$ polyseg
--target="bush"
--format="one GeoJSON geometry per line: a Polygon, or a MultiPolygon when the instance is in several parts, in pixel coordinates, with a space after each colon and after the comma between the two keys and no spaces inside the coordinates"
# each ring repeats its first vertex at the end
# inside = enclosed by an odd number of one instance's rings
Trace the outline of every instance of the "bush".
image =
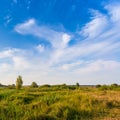
{"type": "Polygon", "coordinates": [[[13,85],[8,85],[8,88],[11,89],[15,89],[15,84],[11,84],[13,85]]]}
{"type": "Polygon", "coordinates": [[[101,86],[99,83],[97,86],[96,84],[96,88],[100,88],[101,86]]]}
{"type": "Polygon", "coordinates": [[[102,85],[102,86],[98,88],[101,90],[109,90],[110,88],[110,87],[106,85],[102,85]]]}
{"type": "Polygon", "coordinates": [[[36,82],[32,82],[31,87],[35,88],[39,87],[38,86],[36,82]]]}
{"type": "Polygon", "coordinates": [[[45,84],[41,86],[39,87],[50,87],[50,85],[49,84],[45,84]]]}

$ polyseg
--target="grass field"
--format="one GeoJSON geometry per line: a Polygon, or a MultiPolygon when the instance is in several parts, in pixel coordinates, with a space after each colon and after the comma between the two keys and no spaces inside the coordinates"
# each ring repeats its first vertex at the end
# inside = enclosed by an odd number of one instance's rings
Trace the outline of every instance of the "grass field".
{"type": "Polygon", "coordinates": [[[80,87],[61,85],[55,86],[42,86],[38,88],[36,88],[24,87],[20,90],[5,88],[0,88],[0,120],[120,120],[120,88],[116,89],[106,89],[105,86],[103,90],[103,88],[87,87],[80,87]]]}

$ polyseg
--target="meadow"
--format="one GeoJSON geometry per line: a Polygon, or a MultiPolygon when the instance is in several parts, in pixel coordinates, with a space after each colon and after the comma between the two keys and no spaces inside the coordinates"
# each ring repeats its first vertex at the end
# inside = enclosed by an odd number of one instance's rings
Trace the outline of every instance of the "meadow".
{"type": "Polygon", "coordinates": [[[22,89],[18,90],[14,88],[7,88],[9,87],[0,88],[0,120],[120,120],[120,86],[108,86],[102,85],[104,86],[88,87],[81,87],[73,85],[74,86],[62,85],[56,85],[52,86],[48,85],[44,85],[37,88],[33,88],[28,86],[22,88],[22,89]]]}

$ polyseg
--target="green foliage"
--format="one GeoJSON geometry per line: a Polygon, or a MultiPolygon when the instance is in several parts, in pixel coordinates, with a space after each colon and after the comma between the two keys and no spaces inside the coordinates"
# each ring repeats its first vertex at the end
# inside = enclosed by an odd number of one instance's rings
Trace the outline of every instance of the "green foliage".
{"type": "Polygon", "coordinates": [[[80,87],[79,83],[77,81],[76,85],[76,89],[79,89],[80,87]]]}
{"type": "Polygon", "coordinates": [[[79,83],[76,83],[76,86],[79,87],[80,86],[79,83]]]}
{"type": "Polygon", "coordinates": [[[8,88],[11,89],[15,89],[15,84],[11,84],[13,85],[8,85],[8,88]]]}
{"type": "Polygon", "coordinates": [[[46,84],[43,85],[39,87],[50,87],[50,85],[46,84]]]}
{"type": "Polygon", "coordinates": [[[102,85],[100,88],[99,86],[100,90],[108,90],[110,88],[106,85],[102,85]]]}
{"type": "Polygon", "coordinates": [[[96,88],[100,88],[101,86],[99,83],[97,86],[96,84],[96,88]]]}
{"type": "Polygon", "coordinates": [[[113,89],[115,89],[119,87],[118,84],[114,83],[115,84],[111,84],[110,88],[113,89]]]}
{"type": "Polygon", "coordinates": [[[114,83],[115,84],[107,85],[96,85],[96,88],[99,88],[101,90],[120,90],[120,86],[119,85],[114,83]]]}
{"type": "Polygon", "coordinates": [[[0,82],[0,89],[2,87],[6,87],[4,84],[3,86],[0,82]]]}
{"type": "Polygon", "coordinates": [[[22,78],[23,77],[19,75],[16,81],[16,89],[21,89],[22,87],[23,82],[22,78]]]}
{"type": "Polygon", "coordinates": [[[35,88],[39,87],[38,86],[36,82],[32,82],[31,87],[35,88]]]}

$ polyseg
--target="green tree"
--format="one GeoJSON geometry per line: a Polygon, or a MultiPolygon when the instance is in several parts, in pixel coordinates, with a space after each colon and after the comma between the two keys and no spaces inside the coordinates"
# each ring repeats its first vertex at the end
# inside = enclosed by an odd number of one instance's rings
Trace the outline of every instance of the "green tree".
{"type": "Polygon", "coordinates": [[[37,88],[38,86],[36,82],[32,82],[31,87],[37,88]]]}
{"type": "Polygon", "coordinates": [[[80,86],[78,82],[77,81],[76,85],[77,90],[80,86]]]}
{"type": "Polygon", "coordinates": [[[19,75],[16,81],[16,89],[21,89],[22,87],[23,82],[22,78],[23,77],[19,75]]]}
{"type": "Polygon", "coordinates": [[[77,81],[76,85],[78,88],[80,86],[78,82],[77,81]]]}
{"type": "Polygon", "coordinates": [[[100,88],[101,86],[102,85],[98,84],[97,83],[96,88],[100,88]]]}

